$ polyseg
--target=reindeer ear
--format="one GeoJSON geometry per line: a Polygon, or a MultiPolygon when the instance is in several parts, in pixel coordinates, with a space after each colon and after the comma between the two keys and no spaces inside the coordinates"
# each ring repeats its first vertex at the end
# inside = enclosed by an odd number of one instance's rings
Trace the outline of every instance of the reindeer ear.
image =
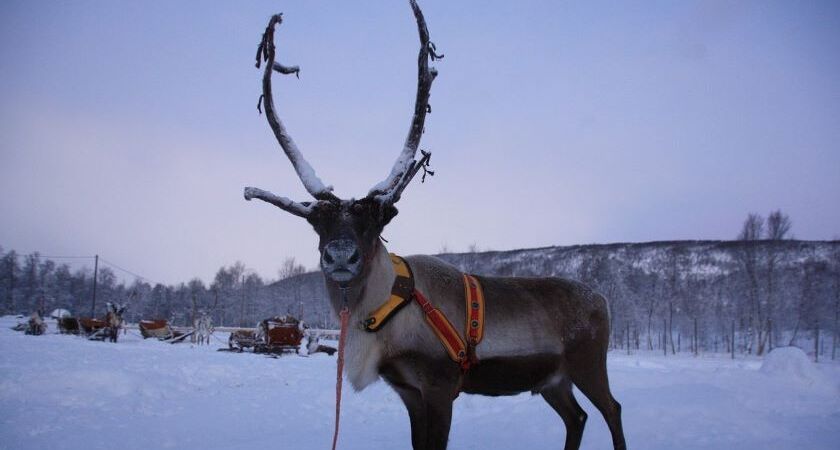
{"type": "Polygon", "coordinates": [[[311,208],[311,213],[304,218],[315,228],[316,232],[325,224],[336,220],[335,219],[337,214],[337,209],[335,205],[327,202],[320,202],[311,208]]]}
{"type": "Polygon", "coordinates": [[[381,208],[380,214],[380,225],[383,227],[387,225],[398,213],[398,209],[392,205],[386,205],[381,208]]]}
{"type": "Polygon", "coordinates": [[[384,203],[367,198],[354,204],[353,208],[356,213],[363,213],[367,214],[368,218],[373,221],[380,229],[385,227],[398,213],[398,209],[392,204],[384,203]]]}

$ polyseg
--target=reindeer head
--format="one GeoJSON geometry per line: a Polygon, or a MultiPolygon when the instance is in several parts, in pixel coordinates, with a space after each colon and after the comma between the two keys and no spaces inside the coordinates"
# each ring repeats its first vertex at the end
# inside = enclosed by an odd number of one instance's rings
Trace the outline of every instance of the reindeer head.
{"type": "Polygon", "coordinates": [[[431,154],[420,149],[422,158],[415,160],[424,127],[425,117],[430,110],[428,101],[431,85],[437,74],[435,69],[429,67],[429,61],[442,57],[435,53],[435,46],[429,40],[429,35],[422,12],[414,0],[410,0],[417,24],[421,44],[418,59],[418,85],[413,118],[407,139],[388,177],[373,187],[364,198],[344,200],[334,195],[332,186],[327,186],[319,179],[294,142],[276,113],[272,93],[271,77],[273,70],[285,74],[299,74],[299,67],[283,65],[275,60],[274,32],[276,25],[282,23],[282,14],[274,15],[269,22],[257,52],[257,67],[265,63],[262,85],[263,91],[260,104],[264,107],[267,119],[276,138],[308,192],[314,197],[315,201],[297,202],[257,188],[247,187],[244,192],[245,200],[257,198],[305,219],[312,225],[319,236],[320,266],[328,279],[345,288],[366,273],[379,244],[379,236],[383,229],[398,212],[394,205],[400,199],[402,192],[420,169],[426,170],[431,154]]]}
{"type": "Polygon", "coordinates": [[[116,303],[106,302],[106,319],[110,325],[115,326],[119,326],[122,322],[122,317],[128,305],[121,305],[116,303]]]}

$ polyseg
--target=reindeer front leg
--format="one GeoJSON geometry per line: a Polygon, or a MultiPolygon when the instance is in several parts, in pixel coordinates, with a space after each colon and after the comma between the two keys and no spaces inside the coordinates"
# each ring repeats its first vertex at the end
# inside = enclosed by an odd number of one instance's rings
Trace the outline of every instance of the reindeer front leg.
{"type": "Polygon", "coordinates": [[[414,450],[425,449],[428,435],[427,430],[427,414],[425,405],[422,399],[422,395],[419,390],[409,387],[399,387],[391,385],[402,400],[408,412],[410,421],[412,446],[414,450]]]}
{"type": "Polygon", "coordinates": [[[426,411],[426,445],[423,449],[434,450],[445,450],[447,446],[449,433],[451,424],[454,396],[450,389],[443,389],[431,388],[424,392],[423,399],[426,411]]]}
{"type": "Polygon", "coordinates": [[[380,366],[380,374],[398,394],[408,410],[412,433],[412,446],[414,450],[446,450],[451,423],[453,402],[457,395],[461,380],[460,368],[448,359],[432,359],[422,355],[413,354],[389,359],[380,366]]]}
{"type": "Polygon", "coordinates": [[[408,387],[399,387],[393,386],[408,410],[411,427],[412,446],[414,450],[446,450],[451,423],[453,399],[449,392],[441,392],[435,389],[427,390],[425,395],[416,389],[408,387]]]}

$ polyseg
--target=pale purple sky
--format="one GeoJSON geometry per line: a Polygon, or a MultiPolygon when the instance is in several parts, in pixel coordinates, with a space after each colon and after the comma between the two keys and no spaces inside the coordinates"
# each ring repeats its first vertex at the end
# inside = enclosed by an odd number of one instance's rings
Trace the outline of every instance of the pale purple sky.
{"type": "MultiPolygon", "coordinates": [[[[433,38],[447,58],[440,60],[422,147],[432,151],[435,177],[409,187],[398,205],[401,213],[385,231],[390,250],[406,254],[466,250],[470,244],[495,250],[553,245],[683,239],[730,239],[748,213],[781,209],[792,216],[796,238],[837,239],[840,228],[840,2],[536,2],[420,0],[433,38]]],[[[320,176],[343,197],[361,196],[388,173],[408,130],[416,82],[417,33],[407,1],[330,2],[4,1],[0,3],[0,240],[2,248],[53,255],[100,255],[151,280],[172,283],[198,276],[208,282],[219,267],[239,260],[272,279],[284,258],[293,256],[310,268],[317,264],[316,236],[305,221],[261,202],[244,202],[241,189],[249,184],[300,200],[309,199],[256,107],[261,73],[252,64],[260,35],[271,13],[284,12],[285,22],[278,31],[280,60],[302,66],[301,79],[274,77],[278,108],[291,133],[320,176]]]]}

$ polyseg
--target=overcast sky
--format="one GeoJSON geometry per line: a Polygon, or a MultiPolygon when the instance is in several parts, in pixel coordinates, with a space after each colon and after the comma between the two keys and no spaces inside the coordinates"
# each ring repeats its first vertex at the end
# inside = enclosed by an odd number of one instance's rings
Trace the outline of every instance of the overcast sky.
{"type": "MultiPolygon", "coordinates": [[[[661,240],[734,238],[746,214],[780,208],[792,216],[796,238],[838,239],[840,226],[840,2],[655,2],[463,1],[421,0],[433,40],[447,57],[439,63],[422,147],[432,151],[435,177],[410,185],[399,204],[400,214],[385,231],[390,250],[405,254],[466,250],[471,245],[496,250],[555,245],[661,240]]],[[[261,72],[253,66],[258,39],[271,13],[284,12],[285,22],[278,31],[279,59],[302,67],[300,79],[275,76],[276,102],[288,129],[320,176],[343,197],[359,197],[387,174],[407,134],[415,94],[418,36],[407,1],[332,2],[320,1],[177,2],[167,1],[2,1],[0,13],[0,247],[50,255],[99,255],[156,282],[175,283],[197,276],[208,282],[219,267],[239,260],[270,279],[290,255],[312,269],[318,260],[316,236],[305,221],[264,203],[243,201],[242,187],[252,185],[303,201],[309,198],[257,110],[261,72]]]]}

